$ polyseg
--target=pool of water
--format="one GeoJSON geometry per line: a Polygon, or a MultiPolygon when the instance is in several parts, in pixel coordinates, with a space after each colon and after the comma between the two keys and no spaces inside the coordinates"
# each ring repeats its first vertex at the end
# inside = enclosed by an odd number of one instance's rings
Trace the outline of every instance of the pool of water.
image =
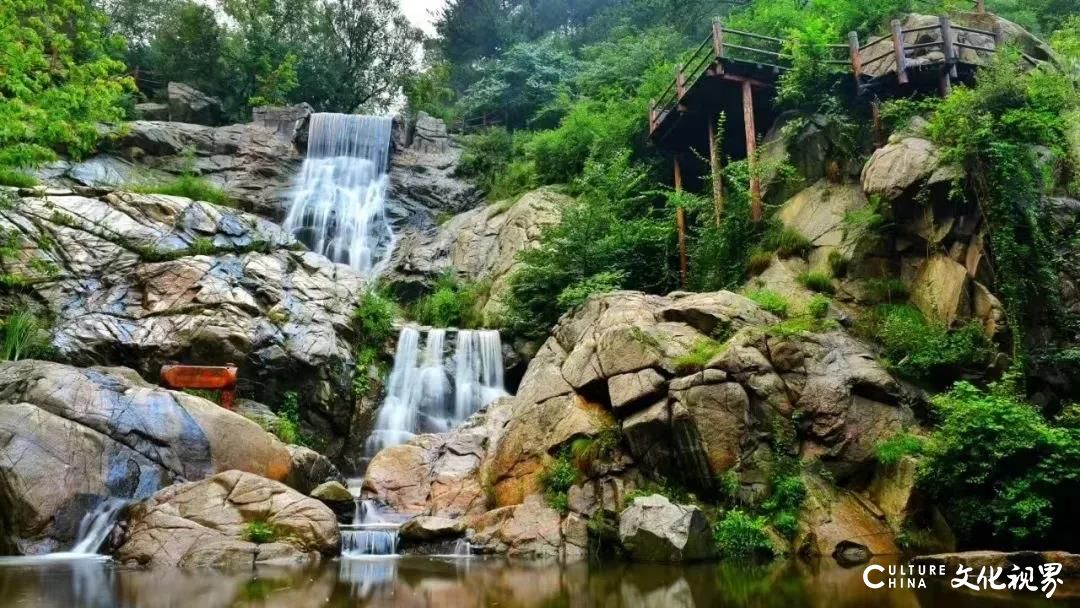
{"type": "Polygon", "coordinates": [[[870,590],[862,583],[862,568],[843,569],[834,565],[794,563],[757,567],[710,564],[680,566],[595,562],[564,566],[512,563],[494,559],[372,558],[336,560],[308,569],[262,568],[255,571],[234,572],[131,569],[101,560],[55,560],[32,562],[0,562],[0,606],[109,608],[116,607],[313,607],[317,606],[496,607],[576,608],[793,607],[971,608],[976,607],[1080,606],[1080,595],[1068,580],[1050,603],[1036,593],[1014,596],[951,591],[947,581],[916,590],[870,590]]]}

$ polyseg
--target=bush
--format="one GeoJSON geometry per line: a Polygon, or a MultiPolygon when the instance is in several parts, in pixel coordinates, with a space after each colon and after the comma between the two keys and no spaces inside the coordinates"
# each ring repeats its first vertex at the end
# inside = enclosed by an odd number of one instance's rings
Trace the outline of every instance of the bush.
{"type": "Polygon", "coordinates": [[[811,298],[807,305],[807,312],[812,318],[820,320],[826,318],[828,314],[831,305],[831,301],[828,297],[818,294],[811,298]]]}
{"type": "Polygon", "coordinates": [[[829,253],[828,260],[829,267],[835,277],[842,277],[846,276],[851,264],[851,259],[839,251],[835,250],[829,253]]]}
{"type": "Polygon", "coordinates": [[[202,178],[189,174],[178,177],[172,181],[148,185],[138,185],[131,187],[132,191],[145,194],[159,194],[183,197],[198,201],[207,202],[223,206],[234,206],[234,203],[224,191],[202,178]]]}
{"type": "Polygon", "coordinates": [[[397,309],[393,301],[374,289],[370,289],[363,294],[359,305],[354,314],[354,319],[358,325],[361,341],[365,346],[376,347],[382,346],[394,333],[393,321],[397,313],[397,309]]]}
{"type": "Polygon", "coordinates": [[[966,382],[959,382],[949,391],[932,399],[940,424],[926,445],[926,461],[920,472],[919,482],[942,510],[963,547],[977,546],[988,549],[1042,548],[1066,542],[1065,550],[1076,550],[1080,532],[1074,513],[1080,479],[1080,425],[1068,420],[1057,426],[1050,424],[1032,405],[1020,401],[997,386],[986,393],[966,382]]]}
{"type": "Polygon", "coordinates": [[[704,367],[710,361],[725,350],[725,344],[709,339],[702,339],[696,341],[689,352],[676,358],[674,364],[677,372],[681,374],[686,374],[701,371],[704,367]]]}
{"type": "Polygon", "coordinates": [[[766,250],[773,251],[781,258],[787,258],[806,255],[812,249],[813,245],[805,236],[793,229],[781,226],[771,230],[766,236],[763,246],[766,250]]]}
{"type": "Polygon", "coordinates": [[[774,549],[765,531],[766,521],[763,516],[754,517],[746,514],[740,510],[734,509],[726,512],[724,516],[713,525],[713,537],[716,547],[722,558],[736,560],[747,560],[773,557],[774,549]]]}
{"type": "Polygon", "coordinates": [[[756,289],[747,293],[745,296],[759,305],[763,309],[781,318],[787,318],[789,311],[789,305],[786,299],[780,294],[771,290],[765,289],[756,289]]]}
{"type": "Polygon", "coordinates": [[[30,188],[38,185],[38,181],[34,176],[17,170],[4,168],[0,167],[0,186],[5,186],[21,188],[30,188]]]}
{"type": "Polygon", "coordinates": [[[299,397],[296,392],[290,391],[284,394],[282,403],[276,413],[278,417],[271,430],[281,441],[287,444],[305,445],[307,442],[300,432],[300,408],[299,397]]]}
{"type": "Polygon", "coordinates": [[[771,266],[773,258],[773,252],[757,251],[751,255],[747,263],[747,273],[751,276],[756,276],[761,274],[771,266]]]}
{"type": "Polygon", "coordinates": [[[917,455],[923,452],[925,443],[924,439],[906,432],[901,432],[882,442],[876,448],[876,456],[879,463],[888,466],[894,465],[907,455],[917,455]]]}
{"type": "Polygon", "coordinates": [[[927,379],[944,371],[977,368],[985,365],[989,358],[991,349],[978,323],[971,323],[957,330],[949,330],[941,325],[928,322],[917,308],[907,305],[882,305],[870,313],[874,319],[870,322],[872,335],[884,348],[886,357],[900,373],[918,379],[927,379]]]}
{"type": "Polygon", "coordinates": [[[547,463],[540,475],[540,482],[545,491],[545,498],[549,506],[563,513],[568,510],[568,491],[577,481],[579,474],[579,469],[575,466],[570,449],[564,449],[557,456],[547,463]]]}
{"type": "Polygon", "coordinates": [[[807,272],[799,275],[798,280],[803,286],[812,291],[820,293],[831,294],[835,291],[832,284],[832,277],[825,273],[821,272],[807,272]]]}
{"type": "Polygon", "coordinates": [[[578,282],[564,289],[557,298],[557,302],[560,307],[569,310],[584,304],[591,296],[618,290],[624,278],[623,274],[618,272],[602,272],[578,282]]]}
{"type": "Polygon", "coordinates": [[[243,530],[243,537],[249,541],[258,544],[263,544],[273,542],[276,538],[276,533],[272,526],[265,522],[259,521],[254,521],[246,523],[243,530]]]}
{"type": "Polygon", "coordinates": [[[414,302],[408,311],[413,320],[423,324],[439,327],[478,328],[485,325],[482,308],[487,299],[488,283],[472,283],[460,282],[451,271],[442,275],[436,283],[434,292],[414,302]]]}
{"type": "Polygon", "coordinates": [[[3,339],[0,359],[8,361],[16,361],[22,359],[39,357],[48,354],[50,347],[50,342],[42,323],[35,315],[27,310],[18,310],[3,320],[0,329],[3,339]]]}
{"type": "Polygon", "coordinates": [[[907,300],[909,295],[909,290],[906,284],[902,280],[894,278],[884,278],[880,279],[872,279],[864,282],[864,288],[867,299],[873,303],[891,304],[903,302],[907,300]]]}

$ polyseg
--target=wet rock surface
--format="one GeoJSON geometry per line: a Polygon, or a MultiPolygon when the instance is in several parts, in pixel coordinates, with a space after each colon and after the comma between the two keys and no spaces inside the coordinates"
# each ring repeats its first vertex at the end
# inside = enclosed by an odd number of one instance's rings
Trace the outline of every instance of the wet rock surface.
{"type": "Polygon", "coordinates": [[[129,365],[149,380],[157,380],[160,367],[169,362],[209,365],[236,364],[240,369],[240,394],[277,407],[288,390],[297,392],[303,406],[304,426],[324,441],[318,446],[325,454],[341,454],[354,410],[351,395],[353,311],[365,284],[351,269],[304,250],[276,225],[253,214],[178,197],[117,192],[82,196],[71,191],[25,192],[11,206],[0,211],[0,229],[12,235],[20,254],[3,261],[3,271],[24,278],[27,292],[46,307],[54,322],[53,346],[60,359],[80,365],[129,365]]]}
{"type": "Polygon", "coordinates": [[[170,486],[130,509],[125,540],[115,554],[120,562],[145,566],[162,566],[232,568],[251,568],[257,564],[309,564],[338,552],[340,540],[336,518],[330,509],[317,500],[305,497],[282,484],[240,471],[227,471],[205,480],[170,486]],[[264,538],[259,538],[251,531],[254,524],[269,530],[264,538]]]}
{"type": "Polygon", "coordinates": [[[6,516],[0,544],[17,553],[34,554],[70,548],[82,517],[105,496],[142,500],[170,483],[201,479],[221,471],[238,469],[273,479],[305,479],[307,472],[295,470],[288,447],[254,423],[199,397],[160,388],[143,381],[133,370],[122,368],[77,368],[55,363],[30,360],[0,364],[0,508],[6,516]]]}

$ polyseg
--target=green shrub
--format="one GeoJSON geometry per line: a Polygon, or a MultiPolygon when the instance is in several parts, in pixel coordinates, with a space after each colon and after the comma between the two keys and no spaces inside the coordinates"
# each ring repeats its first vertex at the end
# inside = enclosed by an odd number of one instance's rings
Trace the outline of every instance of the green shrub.
{"type": "Polygon", "coordinates": [[[212,239],[204,237],[195,238],[189,247],[189,252],[193,255],[211,255],[217,250],[212,239]]]}
{"type": "Polygon", "coordinates": [[[821,272],[807,272],[799,275],[798,280],[803,286],[812,291],[831,295],[835,291],[832,284],[832,277],[825,273],[821,272]]]}
{"type": "Polygon", "coordinates": [[[618,290],[624,278],[623,274],[619,272],[603,272],[582,280],[564,289],[557,298],[557,302],[560,307],[569,310],[577,307],[583,304],[593,295],[612,292],[618,290]]]}
{"type": "Polygon", "coordinates": [[[291,391],[284,393],[282,402],[276,414],[278,418],[275,422],[271,431],[283,442],[287,444],[306,445],[307,441],[300,432],[300,407],[299,396],[296,392],[291,391]]]}
{"type": "Polygon", "coordinates": [[[764,251],[757,251],[751,255],[747,263],[747,273],[751,276],[756,276],[761,274],[772,265],[773,253],[764,251]]]}
{"type": "Polygon", "coordinates": [[[901,432],[880,443],[876,447],[876,456],[879,463],[888,466],[894,465],[901,460],[904,456],[921,454],[924,450],[925,440],[918,436],[905,432],[901,432]]]}
{"type": "Polygon", "coordinates": [[[131,187],[132,191],[145,194],[157,194],[177,196],[224,206],[231,206],[235,204],[224,191],[202,178],[190,174],[180,176],[171,181],[147,185],[138,185],[131,187]]]}
{"type": "Polygon", "coordinates": [[[944,370],[978,368],[985,365],[989,358],[991,349],[978,323],[971,323],[957,330],[949,330],[941,325],[928,322],[917,308],[907,305],[881,305],[871,312],[870,330],[873,338],[880,342],[884,348],[886,357],[900,373],[918,379],[926,379],[944,370]]]}
{"type": "Polygon", "coordinates": [[[812,318],[820,320],[826,318],[831,306],[831,300],[824,295],[818,294],[811,298],[807,305],[807,312],[812,318]]]}
{"type": "Polygon", "coordinates": [[[763,246],[766,250],[775,251],[780,258],[787,258],[806,255],[813,247],[811,241],[794,229],[783,227],[778,227],[767,233],[763,246]]]}
{"type": "Polygon", "coordinates": [[[764,310],[782,318],[787,318],[789,311],[789,303],[782,295],[774,291],[766,289],[756,289],[746,293],[746,297],[753,301],[764,310]]]}
{"type": "Polygon", "coordinates": [[[0,359],[9,361],[46,356],[51,348],[47,333],[41,321],[31,312],[27,310],[17,310],[3,320],[0,329],[3,339],[0,359]]]}
{"type": "Polygon", "coordinates": [[[485,282],[471,283],[459,281],[452,272],[447,272],[439,278],[432,293],[414,302],[409,311],[411,317],[417,322],[437,327],[479,328],[485,325],[482,308],[487,299],[491,283],[485,282]]]}
{"type": "Polygon", "coordinates": [[[273,542],[276,538],[276,532],[270,524],[262,521],[253,521],[245,524],[243,531],[243,537],[250,542],[258,544],[263,544],[273,542]]]}
{"type": "Polygon", "coordinates": [[[4,168],[0,167],[0,186],[5,186],[21,188],[30,188],[38,185],[38,181],[34,176],[17,170],[4,168]]]}
{"type": "Polygon", "coordinates": [[[700,339],[694,343],[690,351],[678,357],[674,361],[674,365],[678,373],[685,374],[700,371],[714,358],[725,350],[727,344],[709,339],[700,339]]]}
{"type": "Polygon", "coordinates": [[[879,279],[871,279],[864,282],[863,286],[868,300],[873,303],[891,304],[905,302],[908,298],[909,294],[909,290],[907,286],[902,280],[894,278],[883,278],[879,279]]]}
{"type": "Polygon", "coordinates": [[[612,420],[594,437],[580,438],[573,441],[570,447],[570,453],[577,469],[587,475],[592,473],[599,464],[610,463],[616,451],[622,440],[622,431],[620,425],[612,420]]]}
{"type": "Polygon", "coordinates": [[[723,517],[713,525],[713,539],[717,549],[722,558],[734,560],[749,560],[772,557],[774,553],[774,548],[765,531],[766,521],[763,516],[753,517],[737,509],[732,509],[725,513],[723,517]]]}
{"type": "Polygon", "coordinates": [[[361,340],[363,344],[375,348],[380,347],[393,336],[394,332],[393,322],[397,312],[394,302],[374,289],[369,289],[363,295],[354,315],[354,319],[358,325],[361,340]]]}
{"type": "Polygon", "coordinates": [[[546,464],[540,475],[540,481],[545,490],[545,498],[549,506],[563,513],[568,512],[568,491],[576,482],[579,476],[579,471],[574,463],[570,449],[564,449],[555,457],[546,464]]]}
{"type": "Polygon", "coordinates": [[[846,276],[850,267],[852,260],[847,256],[837,250],[834,250],[829,253],[828,260],[829,267],[835,277],[842,277],[846,276]]]}
{"type": "Polygon", "coordinates": [[[964,381],[931,400],[941,423],[926,445],[924,466],[920,470],[919,482],[942,511],[962,546],[976,546],[987,549],[1039,548],[1067,541],[1068,549],[1075,550],[1080,531],[1075,515],[1077,485],[1080,481],[1080,426],[1071,420],[1057,426],[1050,423],[1032,405],[1018,400],[1000,387],[985,392],[964,381]]]}

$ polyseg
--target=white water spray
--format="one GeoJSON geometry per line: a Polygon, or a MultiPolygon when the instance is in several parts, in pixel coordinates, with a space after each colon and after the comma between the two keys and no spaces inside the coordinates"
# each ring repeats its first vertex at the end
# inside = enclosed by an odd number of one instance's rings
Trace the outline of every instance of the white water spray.
{"type": "Polygon", "coordinates": [[[383,448],[404,443],[419,433],[449,431],[485,405],[505,394],[501,341],[499,332],[492,330],[457,330],[454,353],[447,353],[445,328],[427,330],[422,356],[420,350],[421,330],[406,326],[400,333],[392,371],[388,382],[387,395],[377,414],[374,428],[365,445],[366,456],[370,458],[383,448]]]}
{"type": "Polygon", "coordinates": [[[383,270],[397,242],[386,214],[386,197],[389,181],[387,173],[392,126],[392,118],[328,113],[318,113],[311,116],[308,140],[308,151],[295,188],[284,227],[313,250],[336,262],[347,264],[365,276],[374,278],[383,270]]]}

